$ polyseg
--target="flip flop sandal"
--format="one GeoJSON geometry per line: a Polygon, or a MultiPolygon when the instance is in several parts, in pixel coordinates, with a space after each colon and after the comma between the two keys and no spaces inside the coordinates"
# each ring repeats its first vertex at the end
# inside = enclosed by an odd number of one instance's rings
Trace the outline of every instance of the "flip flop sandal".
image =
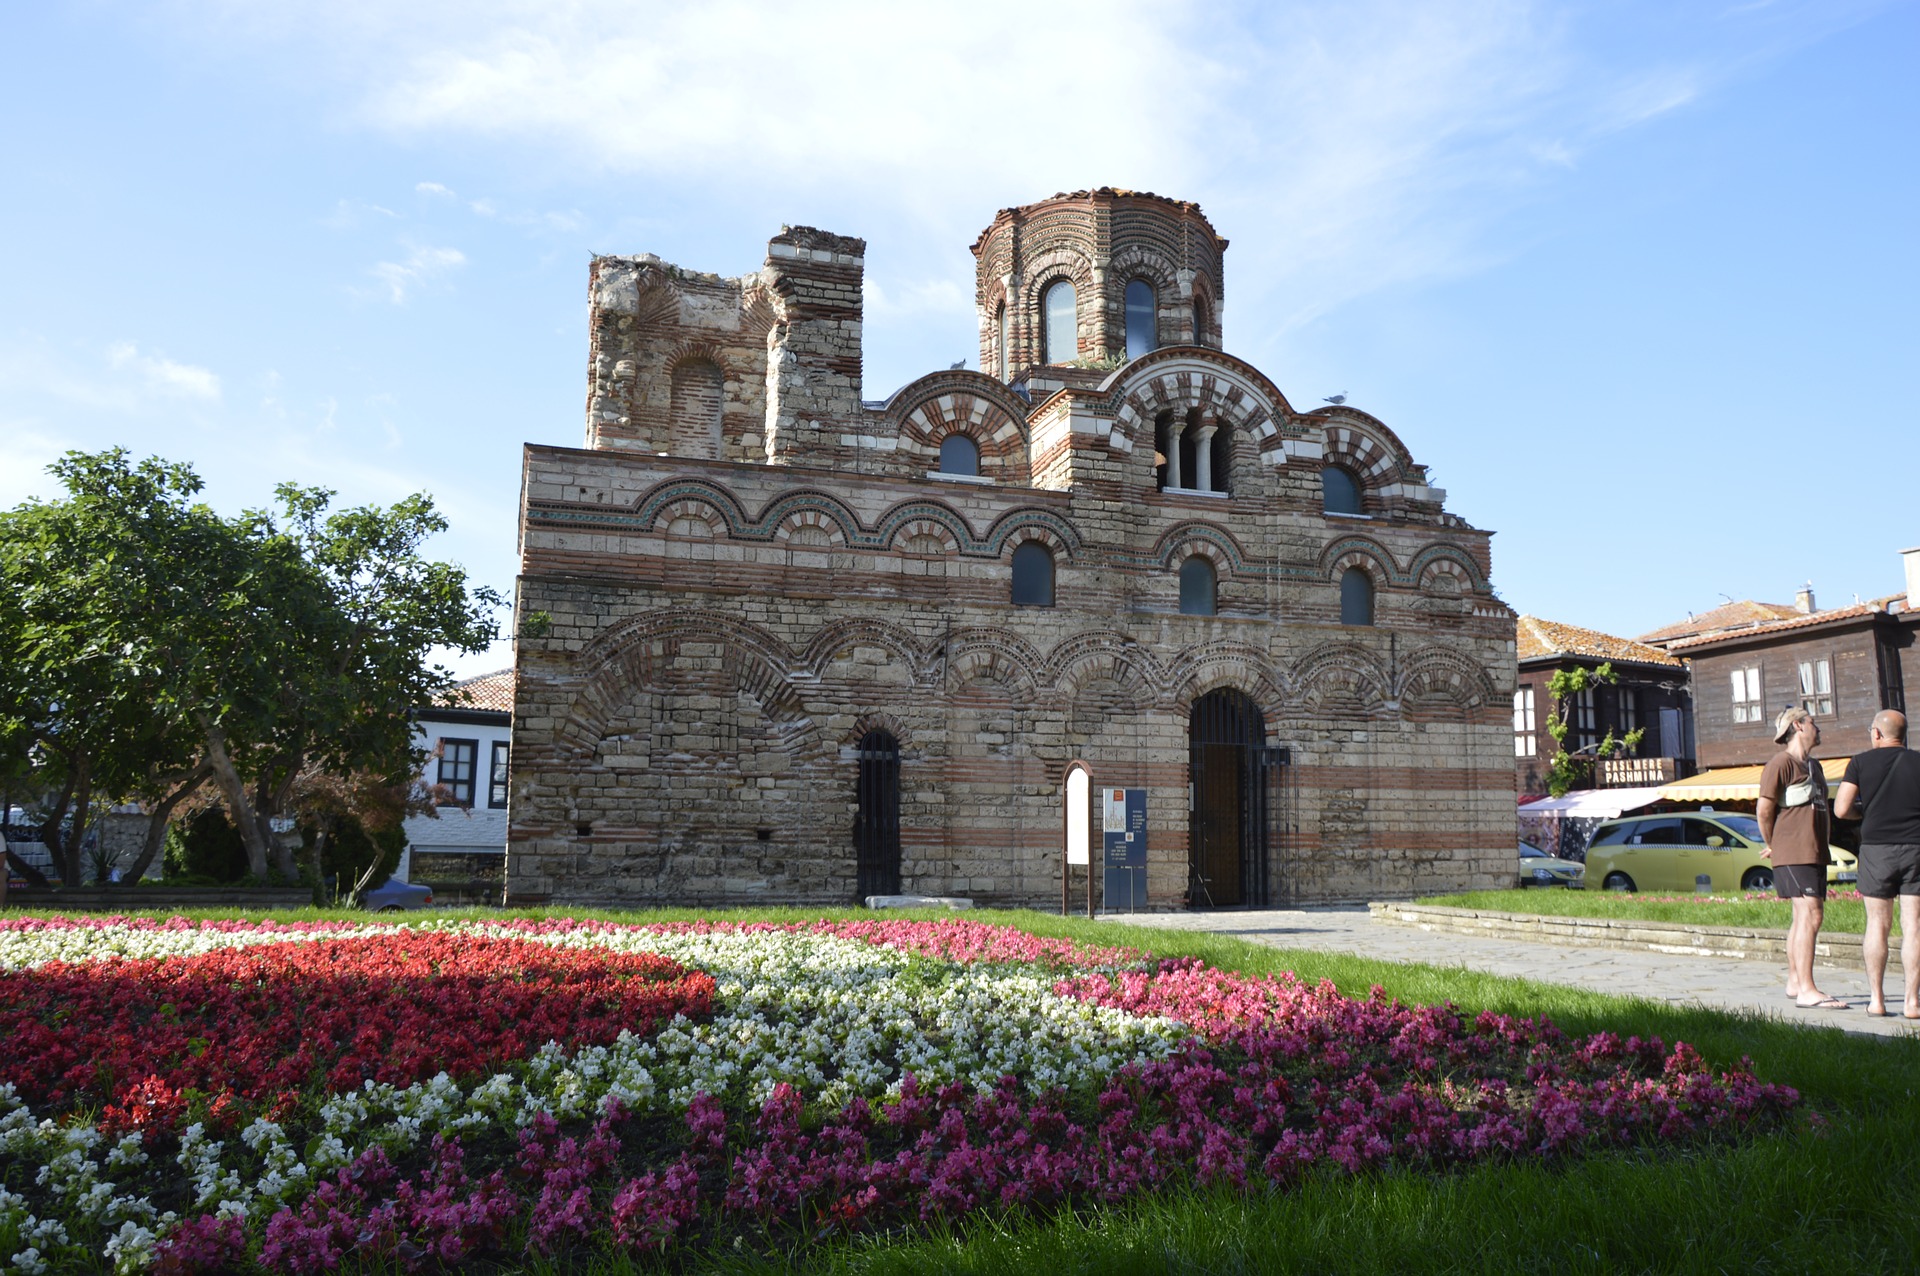
{"type": "Polygon", "coordinates": [[[1801,1009],[1845,1010],[1851,1008],[1848,1002],[1833,997],[1829,997],[1822,1000],[1810,1003],[1795,1002],[1796,1008],[1801,1009]]]}

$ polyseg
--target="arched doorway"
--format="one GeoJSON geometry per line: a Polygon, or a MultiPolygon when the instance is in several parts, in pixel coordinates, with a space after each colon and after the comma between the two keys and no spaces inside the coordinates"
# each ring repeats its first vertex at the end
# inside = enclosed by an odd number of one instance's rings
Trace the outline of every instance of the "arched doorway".
{"type": "Polygon", "coordinates": [[[1190,780],[1192,787],[1189,838],[1189,904],[1196,907],[1224,907],[1268,902],[1268,774],[1278,751],[1265,748],[1265,721],[1256,703],[1243,692],[1222,687],[1195,700],[1190,711],[1190,780]]]}
{"type": "Polygon", "coordinates": [[[857,900],[875,895],[898,895],[901,891],[901,853],[899,807],[899,745],[893,736],[885,730],[872,730],[862,737],[858,747],[857,810],[854,833],[857,873],[857,900]]]}

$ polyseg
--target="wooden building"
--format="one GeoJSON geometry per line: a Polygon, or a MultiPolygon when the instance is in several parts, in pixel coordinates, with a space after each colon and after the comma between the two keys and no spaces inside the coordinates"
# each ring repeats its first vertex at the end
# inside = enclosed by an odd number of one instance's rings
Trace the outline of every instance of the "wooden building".
{"type": "Polygon", "coordinates": [[[1568,707],[1568,750],[1589,758],[1609,733],[1618,738],[1636,729],[1645,731],[1638,748],[1610,760],[1589,765],[1579,787],[1634,787],[1660,784],[1691,774],[1693,767],[1691,711],[1684,661],[1644,642],[1524,615],[1516,621],[1517,681],[1513,707],[1516,786],[1521,797],[1546,794],[1549,764],[1555,745],[1547,727],[1558,707],[1548,688],[1556,671],[1610,665],[1618,681],[1581,692],[1568,707]]]}
{"type": "Polygon", "coordinates": [[[1870,721],[1881,709],[1907,710],[1905,688],[1920,677],[1920,653],[1916,653],[1915,634],[1920,628],[1920,549],[1904,550],[1908,591],[1826,610],[1816,607],[1811,588],[1805,589],[1791,610],[1779,604],[1737,603],[1643,636],[1641,641],[1687,661],[1692,671],[1698,765],[1707,769],[1764,763],[1779,749],[1773,740],[1773,720],[1782,709],[1800,705],[1815,715],[1823,730],[1822,757],[1835,758],[1866,748],[1870,721]]]}

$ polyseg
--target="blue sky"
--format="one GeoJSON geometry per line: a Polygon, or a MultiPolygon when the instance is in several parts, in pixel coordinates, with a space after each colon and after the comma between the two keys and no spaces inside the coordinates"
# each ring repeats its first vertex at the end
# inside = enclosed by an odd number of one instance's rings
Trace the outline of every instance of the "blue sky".
{"type": "MultiPolygon", "coordinates": [[[[0,506],[54,491],[42,467],[65,449],[120,445],[193,463],[222,509],[262,503],[283,478],[333,487],[351,504],[429,490],[454,524],[434,550],[510,590],[521,443],[579,444],[584,433],[586,265],[592,252],[653,252],[692,269],[748,273],[781,223],[806,223],[868,239],[867,396],[977,352],[969,244],[998,208],[1101,183],[1196,199],[1228,239],[1225,344],[1264,369],[1299,407],[1340,392],[1397,430],[1465,518],[1495,530],[1495,585],[1519,611],[1630,635],[1738,597],[1786,601],[1809,579],[1824,606],[1901,589],[1899,549],[1920,543],[1913,399],[1920,288],[1920,6],[1910,2],[1137,4],[573,3],[174,3],[8,5],[0,19],[0,506]]],[[[458,660],[465,673],[505,664],[504,651],[458,660]]]]}

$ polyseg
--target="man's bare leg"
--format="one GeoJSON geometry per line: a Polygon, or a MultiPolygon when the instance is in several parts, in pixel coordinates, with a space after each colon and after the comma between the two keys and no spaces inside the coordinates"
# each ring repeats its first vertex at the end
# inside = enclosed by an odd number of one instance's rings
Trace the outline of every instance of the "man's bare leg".
{"type": "Polygon", "coordinates": [[[1904,1013],[1907,1018],[1920,1020],[1920,895],[1902,895],[1901,902],[1902,947],[1901,952],[1905,992],[1904,1013]]]}
{"type": "MultiPolygon", "coordinates": [[[[1868,1013],[1877,1016],[1886,1014],[1883,985],[1889,949],[1889,935],[1893,912],[1893,900],[1864,897],[1866,915],[1865,928],[1862,940],[1862,949],[1870,997],[1868,1013]]],[[[1903,965],[1906,959],[1906,928],[1903,927],[1903,965]]]]}
{"type": "Polygon", "coordinates": [[[1798,938],[1802,924],[1802,913],[1798,905],[1798,899],[1790,902],[1790,922],[1786,939],[1787,971],[1787,996],[1797,1000],[1804,986],[1798,966],[1798,938]]]}
{"type": "Polygon", "coordinates": [[[1799,994],[1796,999],[1798,1005],[1809,1007],[1833,999],[1819,989],[1814,982],[1813,965],[1817,934],[1823,921],[1824,901],[1812,897],[1800,896],[1793,899],[1793,910],[1798,933],[1790,932],[1789,941],[1790,970],[1798,975],[1799,994]]]}

